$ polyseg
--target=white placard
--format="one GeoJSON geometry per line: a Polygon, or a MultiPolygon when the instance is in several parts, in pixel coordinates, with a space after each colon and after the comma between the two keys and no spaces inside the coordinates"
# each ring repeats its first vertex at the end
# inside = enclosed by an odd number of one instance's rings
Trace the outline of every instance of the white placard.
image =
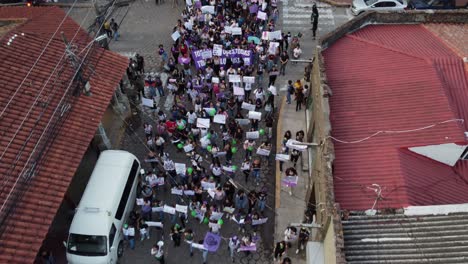
{"type": "Polygon", "coordinates": [[[144,222],[150,227],[158,227],[162,228],[163,226],[162,222],[158,222],[146,221],[148,222],[144,222]]]}
{"type": "Polygon", "coordinates": [[[218,44],[214,44],[213,47],[213,56],[222,56],[222,52],[223,48],[222,48],[223,46],[218,44]]]}
{"type": "Polygon", "coordinates": [[[175,31],[171,36],[174,41],[175,41],[180,37],[180,33],[177,31],[175,31]]]}
{"type": "Polygon", "coordinates": [[[229,82],[235,83],[239,83],[241,82],[241,78],[240,75],[238,75],[230,74],[229,77],[229,82]]]}
{"type": "Polygon", "coordinates": [[[129,227],[128,230],[128,236],[135,236],[135,228],[131,227],[129,227]]]}
{"type": "Polygon", "coordinates": [[[216,111],[216,109],[214,108],[204,108],[205,112],[208,114],[210,114],[213,110],[216,111]]]}
{"type": "Polygon", "coordinates": [[[225,171],[230,172],[234,172],[234,170],[232,166],[222,166],[222,169],[225,171]]]}
{"type": "Polygon", "coordinates": [[[216,223],[211,223],[210,221],[209,226],[209,228],[214,229],[221,227],[216,223]]]}
{"type": "Polygon", "coordinates": [[[214,116],[213,121],[215,123],[221,124],[225,124],[226,122],[226,116],[222,114],[218,114],[214,116]]]}
{"type": "Polygon", "coordinates": [[[222,152],[218,152],[213,154],[214,157],[219,157],[226,156],[227,153],[224,151],[222,152]]]}
{"type": "Polygon", "coordinates": [[[183,195],[183,190],[181,189],[176,188],[172,188],[171,190],[171,194],[179,195],[183,195]]]}
{"type": "Polygon", "coordinates": [[[185,152],[190,152],[194,149],[192,144],[187,144],[189,145],[185,145],[183,148],[185,152]]]}
{"type": "Polygon", "coordinates": [[[248,119],[235,119],[235,120],[239,125],[243,126],[248,125],[250,124],[250,120],[248,119]]]}
{"type": "Polygon", "coordinates": [[[223,211],[229,213],[229,214],[233,214],[233,213],[235,210],[235,208],[233,207],[224,207],[223,211]]]}
{"type": "Polygon", "coordinates": [[[270,154],[270,150],[259,148],[258,147],[256,154],[263,156],[269,156],[270,154]]]}
{"type": "Polygon", "coordinates": [[[253,111],[255,110],[255,105],[244,102],[243,102],[241,106],[241,108],[246,110],[253,111]]]}
{"type": "Polygon", "coordinates": [[[242,29],[239,27],[232,27],[231,30],[231,34],[234,35],[242,35],[242,29]]]}
{"type": "Polygon", "coordinates": [[[170,206],[164,205],[163,211],[164,213],[175,214],[176,212],[175,208],[170,206]]]}
{"type": "Polygon", "coordinates": [[[186,214],[187,214],[188,208],[188,206],[187,206],[176,204],[175,210],[178,212],[180,212],[186,214]]]}
{"type": "Polygon", "coordinates": [[[201,184],[203,189],[205,190],[212,189],[216,188],[216,183],[214,182],[210,182],[202,181],[201,184]]]}
{"type": "Polygon", "coordinates": [[[184,190],[184,195],[190,196],[194,196],[195,195],[195,191],[191,190],[184,190]]]}
{"type": "MultiPolygon", "coordinates": [[[[185,22],[184,25],[187,30],[192,30],[193,26],[192,22],[188,21],[189,22],[185,22]]],[[[191,0],[187,0],[189,1],[191,0]]]]}
{"type": "Polygon", "coordinates": [[[245,93],[244,89],[241,87],[234,86],[234,95],[244,95],[245,93]]]}
{"type": "Polygon", "coordinates": [[[154,107],[154,103],[153,99],[146,98],[142,97],[142,104],[143,106],[152,107],[150,108],[154,107]]]}
{"type": "Polygon", "coordinates": [[[163,211],[163,207],[152,207],[152,212],[162,212],[163,211]]]}
{"type": "Polygon", "coordinates": [[[220,81],[218,77],[212,77],[211,81],[213,82],[211,83],[219,83],[220,81]]]}
{"type": "Polygon", "coordinates": [[[268,88],[268,92],[269,91],[274,95],[276,96],[277,94],[278,96],[277,91],[277,90],[275,86],[271,86],[268,88]]]}
{"type": "Polygon", "coordinates": [[[208,6],[202,6],[201,9],[202,13],[205,14],[209,13],[210,14],[215,14],[215,10],[214,6],[206,5],[208,6]]]}
{"type": "Polygon", "coordinates": [[[264,2],[263,1],[261,9],[262,9],[264,12],[267,7],[267,4],[268,3],[264,2]]]}
{"type": "Polygon", "coordinates": [[[249,139],[258,139],[260,137],[259,132],[260,131],[254,131],[250,132],[246,132],[246,138],[249,139]]]}
{"type": "Polygon", "coordinates": [[[157,184],[155,185],[161,186],[165,184],[165,182],[164,177],[157,177],[155,183],[157,184]]]}
{"type": "Polygon", "coordinates": [[[287,154],[276,154],[275,159],[275,160],[284,161],[288,161],[290,160],[290,156],[287,154]]]}
{"type": "Polygon", "coordinates": [[[276,51],[279,46],[279,43],[277,42],[270,42],[269,44],[268,53],[271,54],[276,54],[276,51]]]}
{"type": "Polygon", "coordinates": [[[144,199],[142,198],[136,198],[136,203],[139,207],[140,206],[144,205],[144,199]]]}
{"type": "Polygon", "coordinates": [[[215,193],[214,189],[208,189],[207,191],[210,197],[213,198],[214,198],[215,194],[215,193]]]}
{"type": "Polygon", "coordinates": [[[280,40],[282,39],[281,30],[276,30],[278,31],[273,31],[268,33],[268,40],[280,40]]]}
{"type": "Polygon", "coordinates": [[[260,112],[253,111],[249,111],[248,116],[249,119],[252,119],[261,120],[261,117],[262,113],[260,112]]]}
{"type": "Polygon", "coordinates": [[[307,149],[307,145],[295,144],[296,143],[301,143],[301,142],[291,139],[289,139],[286,143],[286,147],[300,151],[305,151],[307,149]]]}
{"type": "Polygon", "coordinates": [[[196,126],[199,128],[209,128],[210,126],[210,119],[201,118],[197,118],[197,122],[196,126]]]}
{"type": "Polygon", "coordinates": [[[265,12],[259,11],[258,10],[257,17],[258,19],[262,20],[266,20],[267,18],[267,14],[265,12]]]}
{"type": "Polygon", "coordinates": [[[257,220],[252,220],[252,225],[256,225],[265,224],[267,222],[268,218],[261,218],[257,220]]]}
{"type": "Polygon", "coordinates": [[[203,245],[203,244],[194,243],[190,244],[192,245],[192,248],[194,248],[202,250],[207,250],[203,245]]]}
{"type": "Polygon", "coordinates": [[[263,31],[262,34],[261,39],[264,40],[269,40],[269,32],[267,31],[263,31]]]}
{"type": "Polygon", "coordinates": [[[185,174],[186,172],[186,165],[182,163],[174,163],[177,175],[178,174],[185,174]]]}
{"type": "Polygon", "coordinates": [[[228,26],[225,26],[224,28],[224,32],[228,34],[231,34],[232,32],[232,27],[228,26]]]}
{"type": "Polygon", "coordinates": [[[246,83],[255,83],[255,77],[253,76],[244,76],[243,78],[243,82],[246,83]]]}
{"type": "Polygon", "coordinates": [[[221,219],[224,214],[225,213],[219,212],[212,212],[211,216],[210,217],[210,221],[216,221],[220,219],[221,219]]]}

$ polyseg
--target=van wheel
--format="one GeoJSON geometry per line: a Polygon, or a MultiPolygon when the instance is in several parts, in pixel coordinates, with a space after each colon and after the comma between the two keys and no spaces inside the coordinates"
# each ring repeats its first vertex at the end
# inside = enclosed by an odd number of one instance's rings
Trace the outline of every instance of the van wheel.
{"type": "Polygon", "coordinates": [[[123,246],[123,242],[121,241],[118,246],[117,251],[117,255],[119,258],[123,256],[123,252],[124,250],[123,246]]]}

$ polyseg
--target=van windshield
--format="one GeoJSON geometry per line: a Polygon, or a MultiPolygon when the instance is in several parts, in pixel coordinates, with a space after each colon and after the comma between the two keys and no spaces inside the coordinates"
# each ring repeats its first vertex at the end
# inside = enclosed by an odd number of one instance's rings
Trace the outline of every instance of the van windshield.
{"type": "Polygon", "coordinates": [[[71,254],[81,255],[86,256],[103,256],[107,255],[107,241],[106,236],[98,236],[75,234],[71,233],[69,237],[67,248],[67,252],[71,254]]]}

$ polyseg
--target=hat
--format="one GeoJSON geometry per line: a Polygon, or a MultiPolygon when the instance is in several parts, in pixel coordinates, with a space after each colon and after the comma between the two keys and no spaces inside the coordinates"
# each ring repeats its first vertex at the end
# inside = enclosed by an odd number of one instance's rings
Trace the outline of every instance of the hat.
{"type": "Polygon", "coordinates": [[[128,224],[124,224],[124,228],[128,228],[128,224]]]}

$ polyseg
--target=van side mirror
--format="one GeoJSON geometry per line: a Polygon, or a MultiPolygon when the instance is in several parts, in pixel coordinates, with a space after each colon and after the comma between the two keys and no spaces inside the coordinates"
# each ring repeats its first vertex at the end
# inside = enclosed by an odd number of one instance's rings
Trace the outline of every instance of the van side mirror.
{"type": "Polygon", "coordinates": [[[111,253],[114,249],[115,251],[115,247],[113,246],[112,247],[111,246],[109,250],[111,253]]]}

